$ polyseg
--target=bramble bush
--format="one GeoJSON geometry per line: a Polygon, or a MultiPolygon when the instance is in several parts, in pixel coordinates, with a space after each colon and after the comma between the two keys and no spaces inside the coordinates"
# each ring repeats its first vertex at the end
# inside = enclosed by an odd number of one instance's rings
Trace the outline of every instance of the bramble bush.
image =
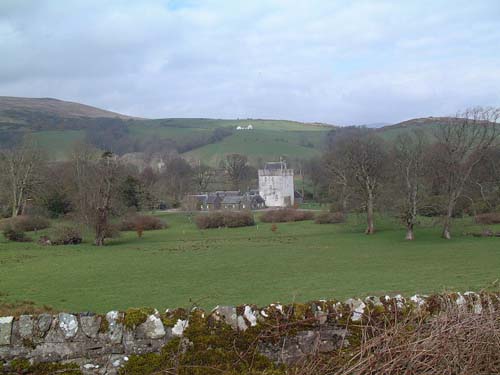
{"type": "Polygon", "coordinates": [[[52,245],[73,245],[82,243],[82,236],[80,232],[77,228],[68,226],[58,228],[55,232],[51,241],[52,245]]]}
{"type": "Polygon", "coordinates": [[[204,229],[226,227],[232,228],[237,227],[252,226],[255,224],[253,216],[251,212],[247,211],[228,211],[224,212],[214,212],[203,214],[198,215],[195,219],[196,226],[200,229],[204,229]]]}
{"type": "Polygon", "coordinates": [[[149,215],[139,215],[135,214],[133,215],[128,215],[121,221],[120,228],[121,231],[140,231],[157,230],[166,228],[168,225],[157,217],[149,215]]]}
{"type": "Polygon", "coordinates": [[[476,222],[480,224],[486,225],[499,224],[500,222],[500,213],[498,212],[492,212],[490,213],[485,213],[476,215],[475,218],[476,222]]]}
{"type": "Polygon", "coordinates": [[[23,232],[27,232],[45,229],[50,227],[50,221],[42,216],[30,215],[22,215],[12,218],[3,220],[2,222],[1,229],[5,231],[7,229],[12,229],[16,231],[23,232]]]}
{"type": "Polygon", "coordinates": [[[287,208],[288,209],[279,209],[267,211],[261,215],[260,220],[263,222],[275,223],[280,222],[291,222],[309,220],[313,220],[315,216],[313,212],[309,211],[305,211],[287,208]]]}
{"type": "Polygon", "coordinates": [[[3,233],[4,237],[10,241],[19,242],[30,242],[32,238],[26,237],[25,232],[20,230],[16,229],[9,225],[8,225],[4,227],[4,229],[3,233]]]}

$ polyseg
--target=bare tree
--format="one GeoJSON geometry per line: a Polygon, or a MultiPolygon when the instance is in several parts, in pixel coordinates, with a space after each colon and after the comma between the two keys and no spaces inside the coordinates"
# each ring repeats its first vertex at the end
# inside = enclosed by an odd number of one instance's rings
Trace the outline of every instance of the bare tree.
{"type": "Polygon", "coordinates": [[[492,147],[485,155],[482,162],[478,164],[476,168],[472,171],[471,176],[466,188],[466,194],[473,203],[473,213],[476,214],[476,210],[491,212],[497,208],[500,202],[500,149],[497,147],[492,147]]]}
{"type": "Polygon", "coordinates": [[[352,185],[349,176],[349,160],[347,160],[347,155],[341,152],[337,148],[333,151],[329,152],[324,155],[322,161],[326,175],[323,177],[326,177],[328,181],[328,189],[330,193],[338,191],[338,196],[340,201],[340,205],[343,213],[346,214],[348,210],[348,201],[352,193],[352,185]]]}
{"type": "Polygon", "coordinates": [[[14,217],[22,213],[22,209],[36,181],[39,171],[43,164],[42,152],[31,139],[25,139],[23,143],[15,148],[4,150],[0,152],[0,171],[5,188],[8,192],[8,200],[11,207],[11,216],[14,217]]]}
{"type": "Polygon", "coordinates": [[[374,207],[381,183],[386,170],[387,153],[384,149],[384,142],[371,131],[363,128],[353,128],[337,139],[334,149],[337,155],[341,155],[344,158],[342,170],[345,171],[346,185],[352,180],[352,186],[356,186],[364,201],[367,218],[367,225],[366,234],[372,234],[375,232],[374,221],[374,207]]]}
{"type": "Polygon", "coordinates": [[[193,171],[191,166],[183,159],[179,157],[176,157],[165,161],[165,165],[159,174],[159,176],[154,186],[154,194],[163,201],[168,201],[174,205],[179,205],[186,193],[191,192],[193,185],[193,171]]]}
{"type": "Polygon", "coordinates": [[[237,154],[227,154],[225,159],[222,163],[223,168],[225,171],[231,184],[231,187],[236,190],[239,190],[241,185],[242,181],[246,179],[248,174],[248,160],[245,155],[237,154]]]}
{"type": "Polygon", "coordinates": [[[398,186],[400,187],[404,197],[403,201],[402,214],[407,229],[406,234],[406,240],[414,240],[414,229],[417,219],[419,197],[423,183],[425,154],[425,150],[427,146],[423,132],[415,131],[412,133],[399,135],[394,146],[394,153],[396,164],[398,168],[397,173],[398,186]]]}
{"type": "Polygon", "coordinates": [[[78,148],[73,155],[73,164],[75,191],[75,201],[77,212],[80,216],[83,222],[90,226],[94,231],[95,238],[93,243],[97,246],[104,245],[105,238],[109,237],[111,229],[109,220],[113,214],[117,212],[119,206],[120,186],[125,176],[122,172],[120,167],[116,159],[112,153],[106,152],[99,154],[96,150],[84,145],[78,148]]]}
{"type": "Polygon", "coordinates": [[[482,161],[488,150],[495,145],[498,135],[497,122],[500,117],[500,109],[476,107],[460,113],[438,128],[435,133],[437,140],[437,149],[435,153],[434,168],[437,168],[445,184],[446,210],[443,226],[442,237],[446,239],[451,239],[451,221],[457,201],[461,196],[474,168],[482,161]]]}
{"type": "Polygon", "coordinates": [[[215,179],[215,171],[210,167],[200,162],[193,169],[193,176],[194,184],[198,192],[202,192],[207,191],[209,185],[213,183],[215,179]]]}
{"type": "Polygon", "coordinates": [[[358,139],[353,139],[348,150],[348,157],[356,180],[360,189],[364,194],[366,203],[367,225],[366,234],[372,234],[375,232],[374,223],[374,206],[376,197],[383,176],[386,158],[386,154],[384,148],[382,140],[372,135],[367,135],[358,139]]]}

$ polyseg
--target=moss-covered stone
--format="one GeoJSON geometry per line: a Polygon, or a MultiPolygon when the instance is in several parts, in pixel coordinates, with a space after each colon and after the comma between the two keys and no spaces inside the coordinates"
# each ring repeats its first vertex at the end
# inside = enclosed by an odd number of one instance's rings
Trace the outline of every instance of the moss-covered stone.
{"type": "Polygon", "coordinates": [[[15,359],[9,363],[10,372],[3,372],[6,374],[13,374],[46,375],[52,375],[56,374],[65,375],[83,375],[77,364],[48,363],[30,364],[29,360],[25,359],[15,359]]]}
{"type": "Polygon", "coordinates": [[[105,316],[101,316],[101,321],[100,325],[99,330],[98,332],[104,334],[104,333],[108,333],[110,330],[109,322],[108,321],[105,316]]]}
{"type": "MultiPolygon", "coordinates": [[[[187,311],[187,310],[180,308],[174,310],[170,310],[161,315],[161,319],[165,327],[169,327],[172,328],[176,324],[179,319],[183,320],[187,320],[189,315],[187,311]]],[[[197,310],[200,311],[202,310],[197,310]]]]}
{"type": "Polygon", "coordinates": [[[148,308],[144,307],[142,308],[131,308],[126,311],[123,319],[123,323],[125,327],[131,330],[136,328],[139,325],[145,322],[150,315],[154,314],[155,310],[152,308],[148,308]]]}
{"type": "MultiPolygon", "coordinates": [[[[146,375],[160,372],[176,366],[180,375],[208,375],[223,374],[230,375],[249,374],[284,375],[284,367],[273,364],[269,359],[258,352],[257,339],[258,331],[255,326],[243,332],[234,330],[224,322],[206,318],[202,310],[194,310],[189,316],[189,324],[184,333],[184,337],[172,340],[163,348],[161,353],[156,355],[132,356],[120,373],[130,375],[146,375]]],[[[168,319],[181,319],[186,317],[173,312],[168,319]]]]}

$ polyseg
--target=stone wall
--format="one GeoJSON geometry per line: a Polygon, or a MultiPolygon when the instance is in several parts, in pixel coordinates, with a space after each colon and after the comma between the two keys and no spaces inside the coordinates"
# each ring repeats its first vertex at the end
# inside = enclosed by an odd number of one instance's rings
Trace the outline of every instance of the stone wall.
{"type": "Polygon", "coordinates": [[[78,314],[60,313],[56,315],[44,314],[36,316],[0,317],[0,370],[8,371],[13,360],[23,358],[33,363],[48,362],[71,362],[79,365],[83,374],[116,374],[132,355],[159,352],[164,345],[174,338],[183,336],[184,331],[189,328],[189,320],[194,312],[206,319],[225,323],[238,332],[247,330],[251,327],[296,324],[292,335],[286,333],[273,342],[262,342],[259,348],[261,353],[275,362],[291,364],[314,352],[328,352],[348,345],[353,332],[347,328],[373,314],[418,311],[435,314],[442,304],[452,303],[480,314],[484,308],[497,309],[500,302],[500,296],[494,293],[482,294],[468,292],[428,297],[415,295],[407,300],[401,296],[368,297],[364,299],[350,299],[344,302],[322,300],[308,303],[287,305],[273,304],[263,308],[250,305],[217,307],[208,314],[197,308],[189,312],[181,309],[161,313],[150,309],[131,309],[126,312],[112,311],[104,315],[86,313],[78,314]]]}

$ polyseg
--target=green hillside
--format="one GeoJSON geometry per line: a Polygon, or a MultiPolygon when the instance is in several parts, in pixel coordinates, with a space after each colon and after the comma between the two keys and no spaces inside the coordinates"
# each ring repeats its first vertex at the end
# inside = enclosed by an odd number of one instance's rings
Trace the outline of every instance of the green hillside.
{"type": "Polygon", "coordinates": [[[289,159],[298,158],[310,158],[319,155],[321,150],[323,132],[259,130],[253,130],[251,131],[239,131],[217,143],[207,145],[184,154],[188,159],[205,161],[207,164],[216,165],[224,158],[225,154],[234,153],[238,153],[247,155],[251,162],[257,163],[259,159],[268,160],[278,160],[281,156],[289,159]]]}
{"type": "Polygon", "coordinates": [[[187,158],[193,160],[201,160],[214,166],[228,153],[243,153],[252,161],[276,159],[281,156],[289,158],[307,158],[319,155],[324,136],[333,127],[323,124],[312,124],[282,120],[242,119],[235,120],[192,118],[146,119],[130,117],[75,103],[45,98],[41,99],[0,97],[0,147],[7,146],[19,141],[24,135],[29,134],[44,148],[51,159],[63,160],[67,158],[75,142],[88,139],[89,135],[105,143],[107,138],[117,142],[119,146],[112,144],[108,147],[113,151],[120,153],[140,151],[153,141],[169,141],[187,158]],[[253,130],[237,130],[238,126],[245,127],[252,124],[253,130]],[[118,142],[120,139],[128,141],[118,142]]]}
{"type": "MultiPolygon", "coordinates": [[[[18,142],[27,134],[31,134],[46,151],[51,159],[63,160],[67,158],[76,141],[89,140],[102,149],[108,149],[119,154],[144,151],[153,145],[158,149],[174,148],[188,160],[199,161],[215,166],[229,153],[240,153],[246,155],[253,164],[284,157],[290,160],[297,158],[310,158],[321,154],[326,134],[333,129],[331,125],[280,120],[244,119],[228,120],[224,119],[184,118],[148,119],[136,118],[76,103],[46,98],[37,99],[27,98],[0,97],[0,147],[7,147],[18,142]],[[237,130],[238,127],[247,127],[252,124],[253,130],[237,130]]],[[[417,129],[432,137],[437,127],[451,120],[447,117],[428,117],[405,121],[373,130],[388,141],[393,141],[400,134],[417,129]]]]}

